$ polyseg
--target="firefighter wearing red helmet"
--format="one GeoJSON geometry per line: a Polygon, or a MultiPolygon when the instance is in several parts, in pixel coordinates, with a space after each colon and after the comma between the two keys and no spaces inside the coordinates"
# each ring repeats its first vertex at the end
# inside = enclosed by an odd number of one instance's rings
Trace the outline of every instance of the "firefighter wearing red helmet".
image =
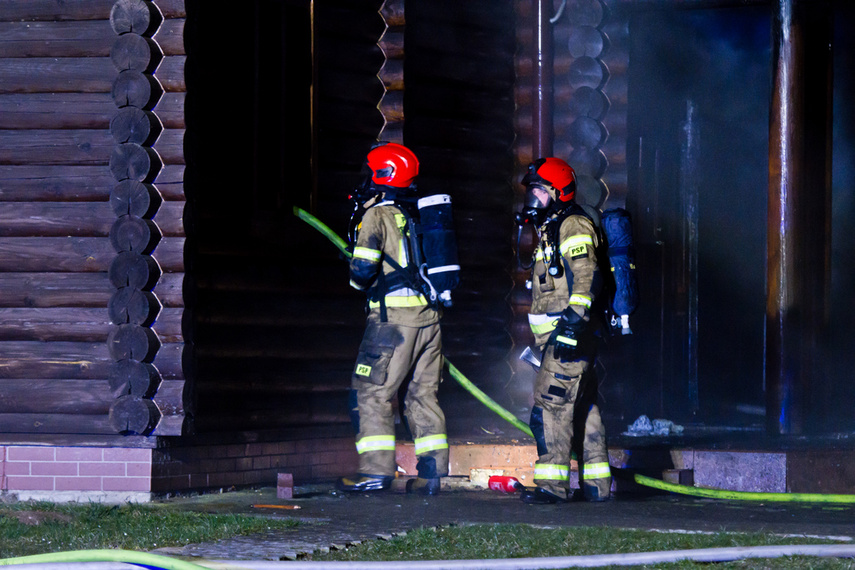
{"type": "Polygon", "coordinates": [[[533,223],[537,229],[538,239],[531,276],[532,301],[529,322],[537,347],[542,350],[541,365],[534,382],[534,397],[530,425],[537,444],[538,460],[535,466],[535,489],[522,492],[523,502],[548,504],[567,501],[570,497],[570,462],[574,429],[578,436],[584,435],[580,466],[580,484],[584,499],[598,501],[610,497],[611,479],[605,433],[597,401],[597,381],[593,366],[597,354],[592,311],[601,285],[597,257],[599,242],[596,210],[587,210],[575,202],[576,179],[574,170],[560,158],[548,157],[533,161],[522,181],[526,188],[524,209],[517,217],[518,223],[533,223]]]}
{"type": "Polygon", "coordinates": [[[393,143],[380,143],[367,154],[366,178],[353,197],[362,220],[353,226],[355,241],[350,267],[350,283],[355,288],[366,292],[368,299],[367,323],[352,376],[350,398],[351,419],[355,429],[359,466],[357,475],[337,480],[337,489],[347,492],[369,492],[389,489],[396,473],[394,416],[392,404],[402,384],[409,379],[404,405],[404,417],[415,442],[418,477],[408,481],[407,491],[432,496],[440,491],[440,478],[448,475],[448,447],[444,415],[436,399],[442,368],[440,317],[437,306],[431,304],[415,282],[414,265],[408,210],[414,204],[419,163],[414,153],[405,146],[393,143]]]}

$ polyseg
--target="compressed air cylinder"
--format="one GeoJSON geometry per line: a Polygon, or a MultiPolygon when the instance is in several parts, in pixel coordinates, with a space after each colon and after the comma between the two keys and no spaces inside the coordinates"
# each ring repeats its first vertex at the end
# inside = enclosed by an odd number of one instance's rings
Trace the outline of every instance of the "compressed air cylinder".
{"type": "Polygon", "coordinates": [[[450,196],[446,194],[438,194],[418,199],[418,205],[422,239],[422,249],[427,267],[427,277],[436,290],[439,296],[446,304],[450,304],[451,292],[459,283],[459,276],[460,270],[455,232],[453,224],[451,200],[450,196]]]}

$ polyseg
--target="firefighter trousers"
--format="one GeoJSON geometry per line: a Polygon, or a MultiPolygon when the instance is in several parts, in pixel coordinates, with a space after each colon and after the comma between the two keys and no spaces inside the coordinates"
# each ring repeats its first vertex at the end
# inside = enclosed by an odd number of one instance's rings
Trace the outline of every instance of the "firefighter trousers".
{"type": "Polygon", "coordinates": [[[593,358],[568,361],[562,361],[554,357],[552,344],[544,352],[541,368],[535,380],[534,391],[534,404],[531,415],[530,426],[537,442],[538,461],[535,467],[535,482],[537,486],[561,498],[569,497],[571,451],[581,442],[579,468],[580,486],[586,498],[596,500],[608,498],[610,494],[611,478],[605,430],[597,403],[598,385],[596,375],[591,368],[593,358]]]}
{"type": "Polygon", "coordinates": [[[356,445],[359,456],[359,473],[365,475],[394,476],[397,470],[395,455],[395,434],[393,402],[402,384],[410,378],[404,401],[404,417],[414,438],[418,475],[427,478],[446,476],[448,472],[448,447],[444,415],[438,403],[437,396],[443,365],[440,323],[419,327],[412,327],[385,322],[369,321],[359,351],[351,385],[351,416],[356,433],[356,445]]]}

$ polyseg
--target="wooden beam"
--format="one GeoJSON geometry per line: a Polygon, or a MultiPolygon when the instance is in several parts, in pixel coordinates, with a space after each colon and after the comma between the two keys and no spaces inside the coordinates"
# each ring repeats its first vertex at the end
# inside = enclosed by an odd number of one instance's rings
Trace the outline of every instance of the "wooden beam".
{"type": "MultiPolygon", "coordinates": [[[[100,237],[109,236],[111,228],[116,221],[114,212],[109,203],[103,202],[36,202],[30,203],[8,202],[0,202],[0,236],[8,237],[87,236],[100,237]]],[[[161,205],[155,216],[158,227],[164,236],[173,237],[184,237],[183,216],[184,202],[166,202],[161,205]]]]}
{"type": "MultiPolygon", "coordinates": [[[[13,378],[28,379],[105,379],[109,377],[111,367],[115,361],[111,356],[106,342],[70,342],[66,341],[45,343],[40,341],[0,341],[0,379],[13,378]]],[[[161,346],[153,362],[164,380],[182,380],[184,376],[182,360],[184,343],[166,343],[161,346]]]]}
{"type": "MultiPolygon", "coordinates": [[[[37,130],[0,130],[0,164],[13,165],[34,165],[38,164],[51,165],[100,165],[109,164],[116,142],[108,130],[90,129],[53,130],[39,129],[37,130]]],[[[183,142],[184,129],[165,129],[153,146],[163,164],[184,164],[183,142]]]]}
{"type": "MultiPolygon", "coordinates": [[[[0,59],[0,77],[4,78],[0,85],[0,93],[6,93],[111,92],[113,85],[118,73],[109,57],[87,58],[59,58],[42,57],[38,58],[18,58],[0,59]]],[[[186,91],[184,68],[186,56],[172,56],[165,59],[154,73],[165,92],[186,91]]]]}
{"type": "MultiPolygon", "coordinates": [[[[104,311],[115,289],[109,281],[106,272],[84,273],[7,273],[0,273],[0,307],[21,308],[91,307],[104,311]]],[[[184,307],[183,289],[184,273],[164,273],[160,277],[153,292],[164,307],[184,307]]]]}
{"type": "MultiPolygon", "coordinates": [[[[108,238],[88,237],[0,237],[0,272],[106,272],[117,255],[108,238]]],[[[159,243],[152,256],[158,263],[164,272],[184,272],[184,237],[171,238],[167,237],[159,243]]]]}

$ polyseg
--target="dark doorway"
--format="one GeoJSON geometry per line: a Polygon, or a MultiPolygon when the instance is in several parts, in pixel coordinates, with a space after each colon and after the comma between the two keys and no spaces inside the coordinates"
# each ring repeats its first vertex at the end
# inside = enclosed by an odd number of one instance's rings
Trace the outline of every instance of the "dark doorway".
{"type": "Polygon", "coordinates": [[[762,425],[765,292],[766,214],[768,178],[768,121],[770,50],[770,20],[767,8],[750,7],[712,10],[666,10],[638,13],[631,21],[628,156],[632,207],[636,221],[644,303],[638,314],[639,348],[648,355],[636,380],[645,386],[639,412],[658,415],[684,423],[721,423],[732,426],[762,425]]]}

